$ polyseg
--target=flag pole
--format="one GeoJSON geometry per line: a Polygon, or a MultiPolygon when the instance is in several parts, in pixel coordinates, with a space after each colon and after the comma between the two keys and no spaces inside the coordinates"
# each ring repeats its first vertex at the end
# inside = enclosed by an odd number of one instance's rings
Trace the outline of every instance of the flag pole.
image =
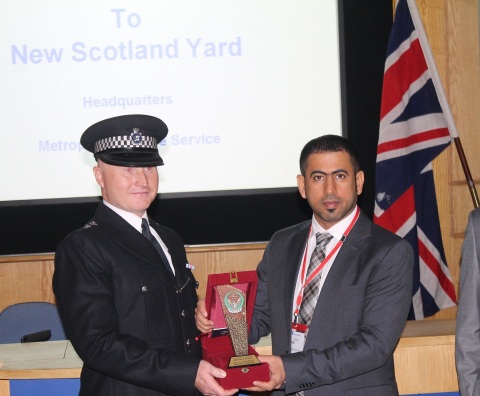
{"type": "Polygon", "coordinates": [[[473,202],[475,208],[479,208],[479,199],[475,185],[472,177],[470,171],[466,157],[464,153],[462,145],[459,137],[455,137],[454,140],[457,151],[465,176],[470,192],[473,202]]]}

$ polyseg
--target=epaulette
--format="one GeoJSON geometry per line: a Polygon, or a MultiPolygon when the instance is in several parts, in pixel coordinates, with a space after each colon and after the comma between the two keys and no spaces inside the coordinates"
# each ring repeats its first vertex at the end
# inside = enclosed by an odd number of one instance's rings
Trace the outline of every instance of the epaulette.
{"type": "Polygon", "coordinates": [[[98,225],[95,221],[91,221],[82,227],[84,228],[82,229],[87,229],[93,226],[97,226],[98,225]]]}

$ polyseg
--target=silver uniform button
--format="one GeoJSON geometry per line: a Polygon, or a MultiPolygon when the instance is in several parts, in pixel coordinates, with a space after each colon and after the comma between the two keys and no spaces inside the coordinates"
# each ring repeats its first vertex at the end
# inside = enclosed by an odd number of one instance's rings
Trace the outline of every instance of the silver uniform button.
{"type": "Polygon", "coordinates": [[[181,316],[185,318],[187,315],[186,311],[184,310],[181,311],[181,316]]]}
{"type": "Polygon", "coordinates": [[[147,286],[142,286],[142,290],[141,288],[142,292],[147,292],[148,290],[147,286]]]}

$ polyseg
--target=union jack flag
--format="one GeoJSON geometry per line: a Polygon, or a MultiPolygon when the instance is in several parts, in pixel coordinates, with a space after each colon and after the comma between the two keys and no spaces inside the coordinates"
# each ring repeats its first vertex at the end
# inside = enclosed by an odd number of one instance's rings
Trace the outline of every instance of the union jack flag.
{"type": "Polygon", "coordinates": [[[414,0],[398,0],[394,21],[388,44],[384,75],[376,169],[376,184],[374,222],[408,240],[415,251],[414,281],[409,319],[422,319],[456,304],[455,290],[446,261],[442,242],[432,167],[431,163],[458,135],[428,43],[418,11],[414,0]]]}

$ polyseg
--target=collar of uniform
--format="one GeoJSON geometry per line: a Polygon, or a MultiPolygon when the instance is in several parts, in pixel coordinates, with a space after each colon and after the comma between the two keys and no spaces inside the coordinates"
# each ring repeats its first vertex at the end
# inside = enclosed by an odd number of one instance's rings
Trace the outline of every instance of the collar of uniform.
{"type": "Polygon", "coordinates": [[[103,203],[124,219],[126,221],[133,227],[141,233],[142,231],[142,218],[144,217],[148,219],[147,216],[146,212],[144,213],[142,217],[140,217],[134,214],[121,209],[116,207],[108,202],[104,200],[103,199],[103,203]]]}

